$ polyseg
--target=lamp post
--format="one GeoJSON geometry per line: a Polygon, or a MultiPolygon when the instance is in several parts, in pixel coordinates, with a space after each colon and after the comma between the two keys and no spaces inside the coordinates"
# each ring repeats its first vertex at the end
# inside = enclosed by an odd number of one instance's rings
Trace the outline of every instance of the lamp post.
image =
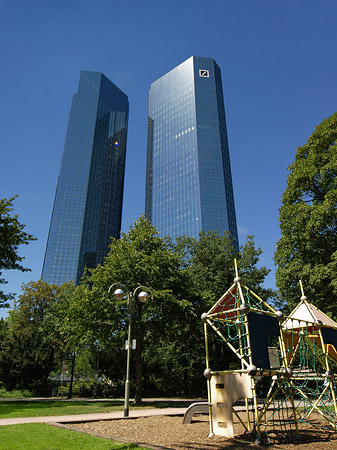
{"type": "Polygon", "coordinates": [[[150,295],[151,300],[153,296],[151,290],[144,286],[139,286],[133,291],[129,290],[126,285],[115,283],[110,286],[108,290],[109,294],[112,290],[114,296],[117,301],[122,301],[126,296],[129,316],[127,342],[126,346],[127,354],[126,375],[125,390],[124,413],[124,417],[129,417],[129,408],[130,386],[130,369],[131,345],[131,337],[132,317],[134,305],[136,298],[138,299],[141,304],[145,304],[149,298],[150,295]]]}

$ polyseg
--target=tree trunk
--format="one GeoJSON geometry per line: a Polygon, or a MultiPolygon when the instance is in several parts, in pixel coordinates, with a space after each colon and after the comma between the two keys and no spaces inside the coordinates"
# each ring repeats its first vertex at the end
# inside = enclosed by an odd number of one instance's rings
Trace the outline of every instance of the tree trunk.
{"type": "Polygon", "coordinates": [[[97,389],[98,385],[99,371],[99,362],[100,350],[97,346],[97,356],[96,373],[96,378],[95,383],[94,396],[95,400],[97,397],[97,389]]]}
{"type": "Polygon", "coordinates": [[[72,360],[71,375],[69,387],[68,396],[67,398],[70,399],[72,398],[73,381],[74,375],[75,361],[76,359],[76,354],[74,351],[72,360]]]}

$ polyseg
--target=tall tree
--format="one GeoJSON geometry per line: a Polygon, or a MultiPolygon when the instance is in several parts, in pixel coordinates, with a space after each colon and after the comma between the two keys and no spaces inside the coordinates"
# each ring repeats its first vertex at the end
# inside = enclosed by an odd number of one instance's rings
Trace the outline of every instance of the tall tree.
{"type": "Polygon", "coordinates": [[[263,283],[270,270],[264,266],[260,267],[257,266],[262,250],[255,247],[254,237],[248,236],[245,244],[241,246],[240,251],[238,252],[228,232],[225,232],[221,235],[214,231],[208,232],[201,232],[198,240],[191,238],[179,238],[176,248],[185,255],[186,269],[189,273],[190,283],[193,287],[195,295],[200,296],[205,299],[205,302],[200,304],[204,309],[203,313],[209,307],[230,287],[233,282],[235,275],[234,259],[236,259],[238,264],[239,275],[247,286],[266,300],[274,296],[274,293],[270,290],[263,288],[263,283]]]}
{"type": "MultiPolygon", "coordinates": [[[[190,288],[189,299],[192,305],[185,328],[188,326],[189,333],[184,336],[183,344],[185,353],[194,365],[188,376],[196,381],[203,371],[205,357],[202,351],[196,354],[195,349],[203,349],[203,331],[200,319],[201,314],[208,311],[211,307],[226,291],[234,283],[235,273],[234,259],[237,260],[239,274],[244,284],[267,301],[274,297],[274,292],[263,287],[263,283],[270,270],[265,267],[258,267],[259,257],[262,252],[261,249],[255,247],[253,236],[248,236],[246,243],[237,251],[228,232],[225,232],[221,235],[214,231],[200,233],[198,240],[191,238],[181,238],[177,244],[177,249],[185,255],[186,269],[190,288]]],[[[229,368],[233,359],[231,352],[227,352],[226,346],[222,346],[215,336],[211,336],[213,349],[215,367],[229,368]]]]}
{"type": "Polygon", "coordinates": [[[275,257],[275,261],[277,265],[276,280],[282,298],[292,306],[297,303],[301,295],[298,283],[301,278],[303,282],[305,293],[312,302],[318,307],[337,318],[337,305],[335,300],[337,292],[337,143],[337,112],[323,121],[308,139],[305,145],[297,149],[295,161],[289,168],[290,172],[286,189],[283,195],[279,218],[281,231],[281,237],[278,242],[275,257]]]}
{"type": "Polygon", "coordinates": [[[40,280],[36,282],[30,282],[23,285],[22,293],[15,302],[14,307],[9,314],[6,340],[0,341],[0,379],[7,389],[38,389],[47,382],[49,374],[55,367],[57,356],[61,354],[64,348],[63,339],[59,332],[59,323],[62,318],[59,317],[59,299],[69,288],[67,284],[60,286],[49,284],[40,280]]]}
{"type": "MultiPolygon", "coordinates": [[[[142,392],[142,381],[143,351],[147,346],[151,346],[164,335],[171,332],[172,324],[180,320],[184,310],[188,307],[188,303],[185,299],[186,288],[184,278],[181,255],[174,251],[169,241],[161,238],[158,230],[143,216],[136,221],[127,234],[122,234],[121,239],[112,240],[110,252],[102,265],[93,270],[90,280],[92,287],[91,292],[88,288],[84,295],[78,296],[75,304],[70,308],[74,323],[81,310],[81,322],[78,335],[86,328],[86,337],[92,341],[98,339],[102,346],[116,346],[116,353],[123,351],[128,325],[129,312],[126,300],[115,301],[112,294],[108,292],[109,287],[116,283],[124,284],[129,292],[133,292],[139,286],[147,286],[153,294],[153,299],[149,300],[145,305],[141,305],[136,298],[134,302],[132,328],[132,338],[137,338],[136,356],[136,382],[135,397],[137,402],[141,402],[142,392]]],[[[123,371],[118,367],[120,375],[123,371]]]]}
{"type": "MultiPolygon", "coordinates": [[[[33,235],[29,234],[24,231],[25,225],[21,224],[18,219],[18,216],[12,214],[13,209],[13,202],[16,196],[9,199],[4,198],[0,200],[0,277],[3,270],[18,270],[23,272],[31,270],[24,267],[21,263],[25,257],[19,256],[18,251],[20,245],[26,245],[31,241],[36,239],[33,235]]],[[[8,301],[13,299],[13,294],[5,294],[4,291],[0,290],[0,307],[9,307],[8,301]]],[[[0,284],[6,284],[7,282],[4,278],[0,278],[0,284]]]]}
{"type": "Polygon", "coordinates": [[[122,283],[132,291],[139,285],[144,285],[151,289],[153,296],[143,307],[135,299],[131,338],[137,338],[137,348],[132,358],[131,383],[137,402],[141,399],[142,391],[149,395],[205,395],[206,384],[203,375],[205,363],[203,326],[200,316],[230,287],[235,276],[234,257],[238,260],[239,270],[244,282],[257,293],[262,293],[266,300],[270,292],[262,289],[262,284],[268,272],[267,268],[256,268],[261,250],[255,248],[253,239],[249,238],[238,254],[228,234],[220,236],[216,233],[202,233],[199,239],[183,238],[174,247],[169,239],[161,238],[156,228],[146,219],[142,217],[118,240],[113,240],[110,252],[103,265],[94,270],[87,284],[80,285],[68,309],[64,323],[73,333],[74,343],[91,344],[98,340],[101,345],[115,356],[115,362],[103,372],[118,385],[125,373],[124,366],[126,358],[124,348],[129,316],[126,300],[116,301],[111,293],[117,286],[108,292],[109,287],[117,283],[122,283]]]}

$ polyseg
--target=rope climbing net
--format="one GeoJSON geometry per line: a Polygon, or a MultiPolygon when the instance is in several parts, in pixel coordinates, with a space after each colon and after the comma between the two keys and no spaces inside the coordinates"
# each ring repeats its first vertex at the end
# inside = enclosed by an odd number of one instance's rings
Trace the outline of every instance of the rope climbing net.
{"type": "MultiPolygon", "coordinates": [[[[336,430],[336,416],[337,412],[334,371],[336,367],[337,355],[337,324],[308,302],[302,291],[301,302],[291,315],[285,317],[281,311],[276,311],[251,290],[241,283],[240,277],[236,276],[234,283],[202,318],[204,323],[206,350],[206,366],[205,375],[208,381],[208,387],[210,411],[210,433],[221,434],[233,438],[232,424],[228,425],[229,419],[226,402],[229,398],[225,392],[226,388],[236,392],[245,400],[247,418],[245,422],[238,418],[248,432],[256,433],[258,440],[269,440],[276,435],[283,440],[291,436],[298,436],[298,427],[300,423],[309,423],[315,426],[327,426],[336,430]],[[218,339],[223,342],[236,356],[236,368],[231,370],[220,369],[214,370],[209,365],[210,359],[208,341],[208,331],[210,327],[218,339]]],[[[231,402],[236,396],[231,393],[231,402]]],[[[237,416],[235,409],[231,411],[237,416]]]]}

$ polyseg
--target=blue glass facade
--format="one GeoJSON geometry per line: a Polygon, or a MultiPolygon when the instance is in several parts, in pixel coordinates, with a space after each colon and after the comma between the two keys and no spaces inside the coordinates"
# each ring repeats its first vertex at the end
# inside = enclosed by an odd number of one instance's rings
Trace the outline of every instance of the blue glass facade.
{"type": "Polygon", "coordinates": [[[227,134],[221,75],[220,69],[213,59],[201,57],[191,57],[152,84],[149,95],[146,196],[145,214],[162,234],[175,238],[182,235],[191,236],[197,238],[200,231],[216,230],[221,234],[227,229],[238,245],[237,228],[227,134]]]}
{"type": "Polygon", "coordinates": [[[42,273],[43,281],[60,284],[66,281],[73,280],[78,283],[85,267],[95,267],[98,263],[102,263],[109,250],[110,237],[120,238],[126,147],[129,105],[127,96],[100,72],[81,71],[78,91],[73,97],[61,168],[58,181],[48,239],[42,273]]]}

